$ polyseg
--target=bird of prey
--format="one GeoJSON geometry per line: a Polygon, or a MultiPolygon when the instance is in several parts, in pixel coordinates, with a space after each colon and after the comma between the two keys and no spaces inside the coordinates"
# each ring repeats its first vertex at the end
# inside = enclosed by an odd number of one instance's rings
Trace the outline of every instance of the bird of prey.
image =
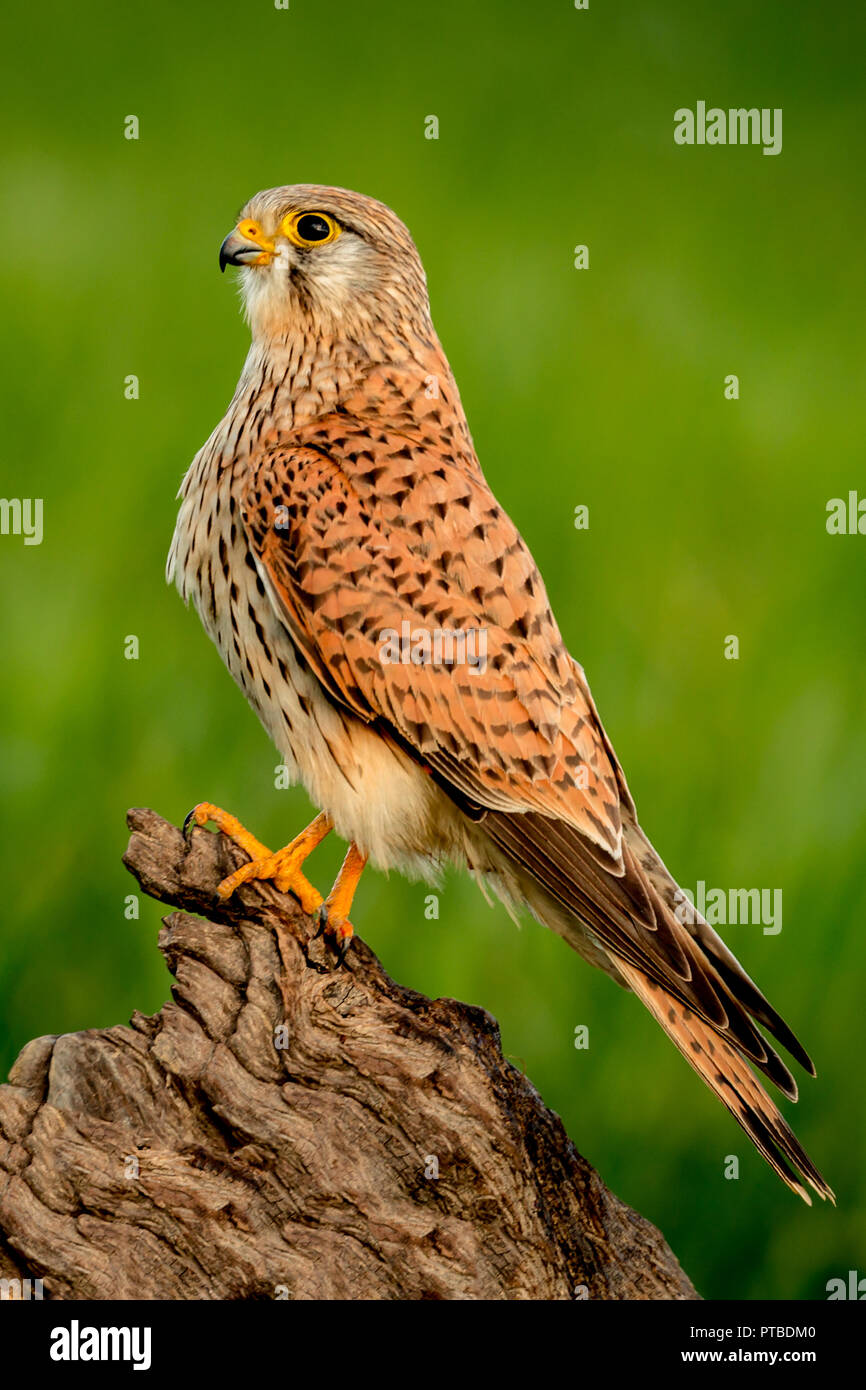
{"type": "Polygon", "coordinates": [[[219,250],[220,268],[237,265],[252,342],[228,412],[191,463],[186,479],[166,573],[199,616],[290,770],[322,812],[288,845],[274,855],[232,816],[204,801],[189,814],[188,825],[214,823],[246,850],[251,859],[219,887],[224,897],[250,879],[271,879],[318,918],[342,954],[352,935],[349,908],[365,863],[433,879],[446,862],[463,864],[510,905],[526,908],[585,958],[636,994],[785,1183],[809,1202],[806,1183],[824,1198],[833,1195],[751,1068],[796,1100],[796,1082],[757,1024],[814,1076],[810,1057],[713,929],[697,914],[683,914],[678,887],[640,827],[625,777],[599,718],[583,671],[563,642],[534,558],[481,472],[452,373],[431,321],[424,269],[408,230],[386,205],[352,191],[296,184],[254,195],[219,250]],[[336,882],[324,901],[303,872],[307,856],[332,829],[350,845],[336,882]]]}

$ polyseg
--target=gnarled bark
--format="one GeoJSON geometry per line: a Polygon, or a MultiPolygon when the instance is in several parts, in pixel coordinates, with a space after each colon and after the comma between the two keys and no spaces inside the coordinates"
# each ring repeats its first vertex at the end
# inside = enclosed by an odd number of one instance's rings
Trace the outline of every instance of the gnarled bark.
{"type": "Polygon", "coordinates": [[[153,1018],[135,1014],[130,1025],[34,1040],[25,1047],[0,1092],[0,1278],[42,1278],[49,1298],[382,1298],[686,1299],[698,1297],[657,1230],[608,1191],[527,1080],[502,1057],[497,1024],[486,1012],[450,1000],[426,998],[391,981],[365,943],[356,939],[341,966],[295,901],[266,884],[245,885],[228,903],[219,902],[215,887],[245,856],[222,836],[196,829],[188,846],[181,832],[147,809],[128,814],[132,834],[125,862],[148,894],[173,907],[158,940],[175,980],[172,999],[153,1018]]]}

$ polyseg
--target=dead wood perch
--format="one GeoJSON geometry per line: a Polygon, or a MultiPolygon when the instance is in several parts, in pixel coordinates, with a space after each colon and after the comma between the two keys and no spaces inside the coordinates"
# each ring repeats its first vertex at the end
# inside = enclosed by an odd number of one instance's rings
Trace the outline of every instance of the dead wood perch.
{"type": "Polygon", "coordinates": [[[174,977],[173,998],[154,1018],[136,1014],[129,1025],[36,1039],[25,1046],[0,1092],[0,1278],[43,1278],[46,1298],[211,1299],[257,1298],[402,1299],[686,1299],[698,1297],[657,1230],[608,1191],[527,1080],[502,1057],[497,1023],[485,1012],[447,999],[432,1000],[392,983],[369,948],[357,938],[340,968],[297,904],[268,885],[248,884],[226,905],[216,898],[215,887],[245,856],[223,837],[197,829],[188,848],[179,830],[149,810],[133,810],[125,863],[149,895],[173,907],[158,941],[174,977]]]}

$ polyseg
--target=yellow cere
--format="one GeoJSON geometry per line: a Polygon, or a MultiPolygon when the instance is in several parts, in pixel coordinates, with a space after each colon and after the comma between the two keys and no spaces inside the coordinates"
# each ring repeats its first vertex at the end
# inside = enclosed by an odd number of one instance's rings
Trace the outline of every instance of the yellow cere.
{"type": "Polygon", "coordinates": [[[238,225],[236,230],[240,236],[262,247],[263,253],[253,264],[263,264],[276,249],[274,241],[263,233],[260,224],[253,219],[243,219],[238,225]]]}

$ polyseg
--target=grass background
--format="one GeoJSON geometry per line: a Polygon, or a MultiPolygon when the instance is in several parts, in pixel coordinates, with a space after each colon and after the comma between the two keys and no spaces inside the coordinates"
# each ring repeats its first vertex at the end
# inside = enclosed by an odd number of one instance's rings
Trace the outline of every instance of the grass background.
{"type": "MultiPolygon", "coordinates": [[[[231,284],[217,275],[217,249],[242,202],[258,188],[300,180],[342,184],[383,198],[410,224],[428,271],[433,308],[489,481],[535,551],[567,642],[584,665],[650,835],[683,883],[784,889],[783,932],[731,926],[727,939],[816,1056],[820,1080],[803,1084],[797,1132],[838,1193],[839,1207],[809,1211],[780,1185],[641,1008],[533,923],[519,931],[457,874],[446,881],[437,922],[424,918],[425,888],[367,873],[352,917],[400,982],[486,1006],[499,1020],[505,1045],[612,1188],[660,1226],[705,1296],[823,1298],[826,1280],[864,1267],[863,1016],[864,831],[866,824],[863,538],[827,535],[826,501],[866,485],[863,464],[864,11],[735,1],[702,14],[685,0],[576,10],[567,1],[419,5],[248,1],[244,3],[46,3],[7,14],[2,149],[4,443],[0,495],[44,497],[44,544],[0,536],[2,594],[0,1052],[3,1072],[30,1036],[108,1025],[163,1004],[170,983],[154,947],[160,911],[144,899],[139,921],[125,920],[124,808],[149,804],[176,821],[200,798],[230,806],[266,843],[283,844],[311,813],[303,792],[274,790],[276,756],[197,623],[162,581],[181,474],[229,401],[247,343],[231,284]],[[784,149],[675,147],[673,111],[697,103],[784,108],[784,149]],[[723,1180],[725,1155],[741,1157],[740,1181],[723,1180]],[[590,270],[572,268],[575,244],[589,244],[590,270]],[[740,401],[724,400],[723,379],[739,374],[740,401]],[[725,635],[740,637],[740,661],[723,659],[725,635]],[[140,376],[140,400],[123,399],[126,374],[140,376]],[[590,506],[590,530],[573,529],[576,504],[590,506]],[[140,140],[123,139],[125,115],[140,117],[140,140]],[[123,659],[127,634],[139,636],[140,660],[123,659]],[[572,1047],[579,1023],[590,1026],[589,1051],[572,1047]],[[426,115],[439,116],[439,141],[423,138],[426,115]]],[[[332,844],[319,851],[312,876],[325,886],[342,850],[332,844]]]]}

